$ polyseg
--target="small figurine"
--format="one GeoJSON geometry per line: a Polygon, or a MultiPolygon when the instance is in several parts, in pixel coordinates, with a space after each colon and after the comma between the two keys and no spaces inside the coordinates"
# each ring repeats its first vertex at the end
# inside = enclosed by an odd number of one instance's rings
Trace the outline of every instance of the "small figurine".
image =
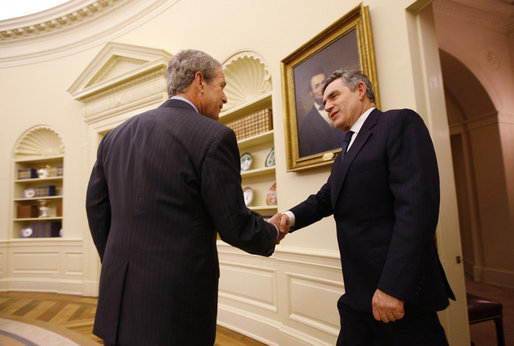
{"type": "Polygon", "coordinates": [[[40,205],[39,208],[39,217],[48,217],[48,205],[46,200],[40,200],[38,201],[40,205]]]}
{"type": "Polygon", "coordinates": [[[40,167],[37,172],[38,172],[39,179],[40,178],[47,178],[49,173],[49,171],[47,167],[40,167]]]}

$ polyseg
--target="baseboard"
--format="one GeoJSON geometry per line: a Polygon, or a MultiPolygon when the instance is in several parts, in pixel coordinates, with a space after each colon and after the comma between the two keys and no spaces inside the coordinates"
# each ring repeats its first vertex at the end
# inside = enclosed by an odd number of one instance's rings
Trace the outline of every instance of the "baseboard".
{"type": "Polygon", "coordinates": [[[81,280],[58,280],[47,278],[43,279],[31,278],[23,279],[25,278],[9,278],[7,284],[7,289],[10,291],[41,292],[45,292],[75,295],[83,295],[83,284],[81,280]]]}
{"type": "Polygon", "coordinates": [[[0,291],[8,291],[8,280],[5,278],[1,279],[0,280],[0,291]]]}
{"type": "Polygon", "coordinates": [[[510,271],[484,267],[483,270],[483,278],[482,282],[489,284],[505,287],[514,288],[514,272],[510,271]]]}

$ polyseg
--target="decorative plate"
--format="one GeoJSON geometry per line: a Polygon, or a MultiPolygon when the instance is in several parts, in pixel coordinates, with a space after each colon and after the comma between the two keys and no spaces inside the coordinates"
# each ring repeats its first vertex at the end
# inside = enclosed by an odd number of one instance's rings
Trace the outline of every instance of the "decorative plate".
{"type": "Polygon", "coordinates": [[[241,171],[247,171],[250,167],[252,163],[252,157],[250,153],[246,152],[242,154],[240,159],[241,165],[241,171]]]}
{"type": "Polygon", "coordinates": [[[268,154],[266,158],[265,165],[267,167],[275,166],[275,150],[273,147],[268,154]]]}
{"type": "Polygon", "coordinates": [[[31,198],[35,197],[36,193],[36,190],[33,188],[26,188],[28,189],[24,190],[23,195],[24,198],[31,198]]]}
{"type": "Polygon", "coordinates": [[[266,204],[269,206],[273,205],[277,205],[277,196],[276,185],[276,181],[270,188],[267,194],[266,200],[266,204]]]}
{"type": "Polygon", "coordinates": [[[243,188],[244,199],[245,203],[246,206],[250,205],[253,200],[254,194],[254,192],[252,188],[248,186],[247,186],[243,188]]]}
{"type": "Polygon", "coordinates": [[[30,227],[26,227],[21,230],[21,237],[24,238],[31,237],[33,233],[33,229],[30,227]]]}

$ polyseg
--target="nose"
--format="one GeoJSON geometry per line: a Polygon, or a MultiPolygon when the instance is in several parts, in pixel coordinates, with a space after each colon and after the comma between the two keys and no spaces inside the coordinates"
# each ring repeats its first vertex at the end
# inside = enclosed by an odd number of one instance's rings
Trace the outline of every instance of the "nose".
{"type": "Polygon", "coordinates": [[[329,111],[333,108],[333,104],[329,101],[327,101],[328,102],[325,102],[324,106],[325,112],[326,110],[329,114],[331,112],[329,111]]]}
{"type": "Polygon", "coordinates": [[[223,95],[222,100],[224,104],[228,102],[228,100],[224,92],[223,91],[223,95]]]}

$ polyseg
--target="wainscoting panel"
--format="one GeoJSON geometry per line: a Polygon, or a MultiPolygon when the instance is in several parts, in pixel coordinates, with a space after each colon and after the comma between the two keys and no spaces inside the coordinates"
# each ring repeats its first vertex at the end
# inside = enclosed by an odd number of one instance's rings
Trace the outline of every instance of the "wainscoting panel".
{"type": "Polygon", "coordinates": [[[275,270],[255,266],[236,263],[220,262],[220,268],[221,276],[219,288],[219,295],[232,300],[241,302],[271,311],[277,312],[276,275],[275,270]]]}
{"type": "Polygon", "coordinates": [[[247,254],[219,240],[218,247],[220,262],[220,285],[218,313],[218,324],[261,341],[269,345],[334,345],[339,331],[339,317],[336,304],[344,289],[338,252],[334,251],[309,251],[305,249],[277,248],[270,258],[247,254]]]}
{"type": "Polygon", "coordinates": [[[16,250],[12,252],[12,257],[11,273],[20,277],[33,276],[46,276],[58,273],[59,261],[59,253],[56,251],[42,251],[36,252],[24,250],[16,250]]]}
{"type": "Polygon", "coordinates": [[[17,239],[6,242],[7,263],[6,286],[0,288],[16,291],[42,291],[69,294],[83,294],[83,250],[82,239],[44,238],[40,239],[17,239]]]}
{"type": "Polygon", "coordinates": [[[289,305],[289,309],[288,314],[290,319],[308,326],[322,330],[333,335],[337,334],[339,330],[339,315],[333,301],[337,301],[341,295],[341,283],[332,281],[324,280],[311,276],[287,273],[288,279],[289,305]]]}
{"type": "Polygon", "coordinates": [[[64,255],[65,255],[65,260],[63,264],[63,274],[70,278],[75,278],[83,275],[83,268],[82,270],[83,262],[83,256],[82,252],[78,252],[66,251],[64,255]]]}

